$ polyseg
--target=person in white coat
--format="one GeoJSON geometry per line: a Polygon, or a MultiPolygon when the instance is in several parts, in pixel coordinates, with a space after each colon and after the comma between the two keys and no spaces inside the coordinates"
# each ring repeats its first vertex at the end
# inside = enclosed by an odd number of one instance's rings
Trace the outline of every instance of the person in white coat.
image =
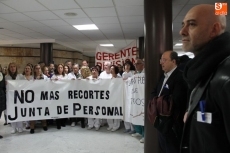
{"type": "MultiPolygon", "coordinates": [[[[8,69],[8,73],[5,77],[6,81],[9,80],[19,80],[23,77],[22,76],[21,74],[18,74],[17,66],[16,63],[12,62],[13,63],[9,63],[8,69]]],[[[13,122],[11,123],[12,129],[11,133],[13,134],[17,132],[18,131],[19,133],[23,132],[23,122],[13,122]]]]}
{"type": "MultiPolygon", "coordinates": [[[[33,74],[34,80],[46,80],[49,78],[43,74],[41,68],[42,67],[38,64],[37,64],[35,65],[34,66],[34,76],[33,74]]],[[[32,135],[35,131],[34,132],[35,126],[36,121],[30,121],[30,132],[32,135]]],[[[47,125],[47,124],[46,120],[42,120],[41,123],[42,121],[43,130],[46,131],[48,130],[47,125]]]]}
{"type": "MultiPolygon", "coordinates": [[[[122,75],[123,80],[127,80],[127,79],[135,74],[135,68],[131,61],[127,60],[129,61],[126,61],[124,65],[125,67],[124,71],[122,75]]],[[[124,133],[127,133],[132,134],[136,133],[132,124],[132,123],[124,121],[125,130],[124,133]]]]}
{"type": "MultiPolygon", "coordinates": [[[[138,125],[133,125],[136,132],[137,133],[135,133],[130,136],[137,137],[141,137],[140,142],[140,143],[144,143],[144,126],[138,125]]],[[[136,74],[134,75],[138,74],[145,73],[144,68],[144,61],[141,59],[137,59],[136,64],[135,62],[136,74]]]]}
{"type": "MultiPolygon", "coordinates": [[[[88,130],[93,129],[91,128],[95,127],[95,129],[97,132],[100,128],[101,122],[100,124],[100,119],[98,118],[88,118],[88,130]]],[[[99,79],[98,78],[99,73],[97,67],[95,66],[91,68],[91,76],[90,76],[85,79],[95,80],[99,79]]]]}
{"type": "Polygon", "coordinates": [[[112,77],[112,75],[110,71],[111,63],[112,62],[106,61],[104,63],[104,71],[102,72],[101,73],[99,77],[101,79],[111,79],[112,77]]]}
{"type": "MultiPolygon", "coordinates": [[[[110,71],[111,63],[112,62],[106,61],[104,63],[104,71],[102,72],[101,73],[99,77],[101,79],[111,79],[112,77],[112,75],[110,71]]],[[[106,124],[106,120],[102,119],[101,122],[101,124],[102,126],[106,124]]],[[[110,131],[111,129],[110,125],[107,129],[108,130],[110,131]]]]}
{"type": "MultiPolygon", "coordinates": [[[[74,64],[72,68],[73,71],[68,74],[68,79],[72,80],[81,79],[82,79],[82,76],[79,72],[79,64],[74,64]]],[[[72,127],[76,126],[77,118],[76,117],[74,118],[70,118],[71,125],[72,127]]]]}
{"type": "Polygon", "coordinates": [[[82,77],[79,70],[79,64],[74,64],[72,68],[73,68],[73,71],[68,74],[68,78],[72,80],[81,79],[82,77]]]}
{"type": "MultiPolygon", "coordinates": [[[[22,77],[19,79],[23,80],[27,80],[30,81],[34,80],[34,78],[32,74],[33,69],[33,65],[30,63],[28,63],[25,67],[23,73],[22,72],[22,77]]],[[[30,129],[30,125],[29,121],[24,121],[24,122],[26,125],[26,129],[30,129]]]]}
{"type": "MultiPolygon", "coordinates": [[[[68,75],[64,73],[64,64],[61,63],[57,65],[57,71],[56,69],[55,73],[51,78],[51,80],[66,80],[68,79],[68,75]]],[[[66,119],[64,118],[60,118],[62,119],[56,119],[57,129],[61,129],[61,126],[65,127],[66,125],[65,126],[66,119]]]]}
{"type": "MultiPolygon", "coordinates": [[[[109,127],[108,129],[112,131],[113,132],[118,130],[120,126],[120,121],[122,120],[118,119],[107,119],[107,120],[109,127]]],[[[112,78],[110,79],[122,78],[120,77],[122,76],[118,75],[119,71],[118,67],[114,65],[111,65],[110,71],[112,75],[112,78]]]]}

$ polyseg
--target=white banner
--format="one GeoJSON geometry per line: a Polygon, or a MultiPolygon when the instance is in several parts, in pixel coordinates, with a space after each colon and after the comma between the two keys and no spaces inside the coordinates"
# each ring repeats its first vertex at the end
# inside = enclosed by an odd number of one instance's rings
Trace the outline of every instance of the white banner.
{"type": "Polygon", "coordinates": [[[52,80],[37,80],[33,81],[21,80],[7,81],[7,113],[9,122],[24,121],[32,120],[51,119],[61,118],[76,117],[104,118],[107,119],[123,119],[123,79],[106,79],[104,80],[60,80],[56,81],[52,80]]]}
{"type": "Polygon", "coordinates": [[[144,96],[144,90],[145,78],[144,73],[139,73],[141,74],[137,74],[129,78],[125,81],[124,90],[126,97],[125,95],[124,106],[125,106],[124,111],[125,111],[124,115],[124,119],[126,122],[130,122],[134,124],[135,125],[140,125],[144,126],[144,105],[145,101],[144,96]]]}
{"type": "Polygon", "coordinates": [[[98,46],[96,49],[95,58],[95,65],[100,65],[104,70],[103,66],[103,62],[107,61],[111,61],[113,65],[117,65],[119,64],[124,65],[125,61],[125,60],[129,59],[134,64],[136,59],[137,49],[136,45],[136,41],[134,41],[126,47],[119,51],[113,51],[111,48],[107,47],[98,46]]]}

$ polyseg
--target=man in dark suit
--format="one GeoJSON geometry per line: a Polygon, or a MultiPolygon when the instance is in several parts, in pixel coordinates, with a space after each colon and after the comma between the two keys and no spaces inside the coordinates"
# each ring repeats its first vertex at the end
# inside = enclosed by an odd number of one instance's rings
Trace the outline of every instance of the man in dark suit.
{"type": "Polygon", "coordinates": [[[177,68],[178,60],[178,56],[176,52],[172,51],[165,51],[160,59],[160,63],[164,72],[164,74],[160,79],[160,80],[155,88],[152,93],[153,98],[154,97],[159,97],[163,95],[172,95],[173,105],[173,110],[172,115],[173,116],[168,119],[167,120],[167,124],[164,124],[165,121],[163,121],[158,124],[164,125],[160,127],[162,128],[157,128],[158,134],[158,140],[161,152],[164,153],[177,153],[179,152],[179,148],[182,130],[183,128],[183,115],[185,111],[186,107],[187,93],[187,86],[182,76],[182,72],[177,68]]]}

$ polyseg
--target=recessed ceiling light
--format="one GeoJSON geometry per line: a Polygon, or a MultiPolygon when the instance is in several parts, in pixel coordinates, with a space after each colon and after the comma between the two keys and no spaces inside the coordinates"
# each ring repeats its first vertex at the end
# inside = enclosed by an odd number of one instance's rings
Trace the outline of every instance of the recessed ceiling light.
{"type": "Polygon", "coordinates": [[[65,13],[64,14],[64,15],[69,16],[77,16],[77,13],[69,12],[65,13]]]}
{"type": "Polygon", "coordinates": [[[74,25],[72,26],[79,30],[98,30],[98,27],[94,24],[88,24],[84,25],[74,25]]]}
{"type": "Polygon", "coordinates": [[[100,46],[109,47],[113,47],[115,45],[111,44],[100,44],[100,46]]]}
{"type": "Polygon", "coordinates": [[[180,43],[176,43],[175,46],[182,46],[184,44],[180,43]]]}

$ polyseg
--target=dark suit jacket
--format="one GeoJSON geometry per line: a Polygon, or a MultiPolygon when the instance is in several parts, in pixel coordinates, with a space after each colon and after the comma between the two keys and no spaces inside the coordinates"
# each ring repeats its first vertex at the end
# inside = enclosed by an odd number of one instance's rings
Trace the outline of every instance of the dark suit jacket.
{"type": "MultiPolygon", "coordinates": [[[[177,67],[170,76],[166,82],[164,87],[163,88],[160,96],[165,95],[172,95],[173,100],[174,104],[174,112],[179,112],[179,116],[177,119],[178,126],[179,126],[177,130],[180,130],[180,133],[182,133],[183,123],[183,117],[186,110],[187,98],[187,85],[183,78],[182,73],[177,67]]],[[[164,75],[161,76],[160,80],[155,88],[152,93],[152,97],[158,96],[159,93],[161,89],[164,79],[164,75]]]]}

